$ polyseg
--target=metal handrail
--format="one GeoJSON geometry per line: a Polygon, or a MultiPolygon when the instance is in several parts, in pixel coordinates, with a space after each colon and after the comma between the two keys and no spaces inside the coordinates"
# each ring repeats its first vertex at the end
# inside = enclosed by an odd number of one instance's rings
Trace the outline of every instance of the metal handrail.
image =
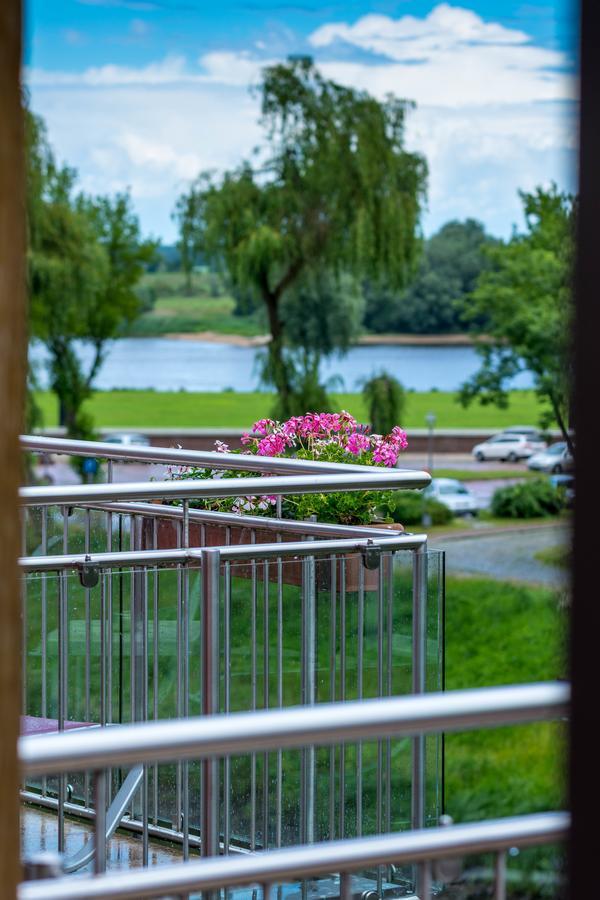
{"type": "Polygon", "coordinates": [[[141,462],[218,469],[237,469],[241,471],[250,471],[286,474],[340,474],[349,472],[385,474],[386,468],[360,465],[351,462],[341,463],[285,458],[264,457],[250,454],[223,453],[212,451],[193,451],[181,449],[137,446],[125,447],[106,442],[80,441],[76,440],[25,435],[20,438],[21,449],[36,452],[53,452],[59,454],[96,457],[116,461],[141,462]]]}
{"type": "MultiPolygon", "coordinates": [[[[288,519],[220,511],[196,509],[190,509],[186,512],[190,522],[217,524],[224,526],[236,526],[248,529],[269,530],[281,533],[335,537],[378,537],[382,535],[381,527],[362,525],[342,525],[335,523],[315,522],[306,520],[288,519]]],[[[89,503],[81,504],[82,508],[122,514],[133,516],[139,515],[150,518],[184,519],[184,506],[167,504],[136,502],[101,502],[93,504],[89,503]]],[[[395,523],[385,528],[388,533],[406,533],[401,524],[395,523]]]]}
{"type": "Polygon", "coordinates": [[[321,704],[247,713],[226,714],[117,726],[91,731],[83,730],[19,738],[19,757],[23,774],[28,776],[99,769],[111,766],[205,758],[279,749],[373,739],[391,736],[407,736],[444,731],[488,727],[560,718],[567,716],[570,693],[569,684],[558,682],[532,684],[435,693],[425,695],[321,704]]]}
{"type": "Polygon", "coordinates": [[[167,550],[124,551],[88,554],[75,554],[23,557],[18,560],[21,571],[28,573],[70,570],[77,570],[84,566],[105,569],[132,567],[153,567],[161,565],[199,564],[203,553],[208,549],[213,552],[218,550],[222,561],[295,557],[320,557],[332,554],[351,554],[373,549],[382,551],[415,550],[426,545],[427,534],[401,534],[393,537],[358,538],[312,541],[262,543],[231,545],[207,548],[187,548],[167,550]]]}
{"type": "Polygon", "coordinates": [[[363,467],[365,471],[345,474],[305,475],[252,477],[243,479],[176,480],[168,481],[96,484],[92,485],[38,486],[20,488],[19,496],[22,506],[62,505],[117,500],[171,499],[218,498],[242,496],[279,495],[291,495],[301,493],[326,493],[340,491],[378,490],[427,487],[431,480],[429,473],[409,470],[379,470],[375,475],[372,467],[363,467]]]}
{"type": "Polygon", "coordinates": [[[99,875],[92,879],[74,879],[64,878],[21,884],[18,893],[19,900],[137,900],[141,898],[160,897],[215,890],[219,888],[255,884],[267,885],[288,882],[296,877],[304,879],[340,871],[345,873],[392,862],[396,865],[461,856],[474,853],[503,851],[513,846],[527,847],[564,841],[568,836],[570,821],[568,813],[554,812],[506,818],[446,827],[430,828],[394,834],[327,842],[234,857],[229,856],[148,869],[99,875]]]}

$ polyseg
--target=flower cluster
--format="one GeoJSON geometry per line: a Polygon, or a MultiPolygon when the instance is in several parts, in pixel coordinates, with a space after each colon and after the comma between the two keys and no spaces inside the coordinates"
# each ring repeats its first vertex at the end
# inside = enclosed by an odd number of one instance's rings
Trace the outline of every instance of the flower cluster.
{"type": "MultiPolygon", "coordinates": [[[[267,418],[261,419],[253,424],[251,433],[244,434],[242,438],[243,449],[231,451],[227,444],[217,440],[215,446],[218,453],[236,453],[274,458],[286,455],[307,459],[337,462],[356,462],[361,464],[391,467],[395,466],[401,453],[407,446],[406,434],[398,425],[387,435],[371,434],[369,427],[358,423],[347,411],[333,414],[312,412],[280,422],[267,418]]],[[[355,494],[303,495],[283,498],[283,515],[293,518],[306,518],[314,513],[326,521],[339,521],[347,524],[371,522],[377,494],[370,492],[360,492],[355,494]]],[[[215,510],[258,515],[272,515],[278,501],[273,495],[243,496],[241,484],[240,496],[192,501],[192,505],[215,510]]],[[[167,478],[175,479],[246,478],[256,474],[234,468],[220,469],[174,466],[169,468],[167,478]]]]}
{"type": "Polygon", "coordinates": [[[298,417],[293,417],[282,423],[269,419],[262,419],[254,423],[251,434],[247,433],[242,436],[242,442],[248,449],[244,452],[271,457],[278,457],[290,452],[301,451],[303,456],[316,459],[329,454],[330,448],[339,448],[351,456],[357,457],[359,462],[378,464],[390,467],[395,466],[401,451],[407,447],[406,433],[397,425],[388,436],[370,434],[367,427],[360,424],[346,411],[340,413],[311,413],[298,417]]]}

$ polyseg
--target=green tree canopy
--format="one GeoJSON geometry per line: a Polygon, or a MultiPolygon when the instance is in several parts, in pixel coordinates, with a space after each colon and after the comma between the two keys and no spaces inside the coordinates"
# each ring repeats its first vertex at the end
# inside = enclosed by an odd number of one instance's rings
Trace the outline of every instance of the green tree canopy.
{"type": "Polygon", "coordinates": [[[133,319],[137,313],[139,302],[134,290],[147,262],[153,258],[156,245],[153,241],[141,241],[138,221],[132,210],[130,196],[126,193],[110,198],[75,195],[75,171],[66,166],[58,166],[48,142],[42,120],[27,112],[28,154],[28,257],[31,336],[40,339],[48,348],[50,384],[59,401],[60,422],[71,436],[91,436],[91,423],[83,414],[82,405],[92,392],[93,382],[104,359],[108,341],[117,335],[124,323],[133,319]],[[88,342],[93,348],[92,362],[86,371],[76,351],[75,341],[88,342]]]}
{"type": "MultiPolygon", "coordinates": [[[[420,155],[407,152],[404,146],[404,126],[408,103],[390,96],[382,103],[362,91],[344,87],[322,77],[309,58],[298,58],[264,69],[261,83],[262,119],[266,140],[257,157],[262,162],[254,166],[248,161],[217,179],[204,172],[192,186],[187,199],[195,199],[195,245],[209,255],[228,275],[234,287],[251,291],[265,304],[271,336],[269,371],[279,394],[281,416],[306,410],[295,409],[289,369],[284,356],[284,321],[282,309],[284,295],[304,278],[346,272],[355,278],[366,277],[401,288],[412,271],[419,248],[419,216],[425,190],[426,164],[420,155]]],[[[182,197],[178,207],[187,209],[189,205],[182,197]]]]}
{"type": "Polygon", "coordinates": [[[383,291],[375,285],[368,283],[364,286],[367,302],[365,324],[368,329],[377,333],[393,332],[423,334],[440,334],[457,332],[466,327],[461,318],[461,301],[474,289],[479,275],[490,264],[483,248],[494,243],[494,239],[487,235],[482,224],[472,219],[462,221],[450,221],[423,243],[423,252],[415,278],[404,292],[383,291]]]}
{"type": "MultiPolygon", "coordinates": [[[[479,276],[476,288],[465,303],[465,316],[473,322],[485,319],[485,331],[491,338],[491,343],[483,343],[477,348],[482,360],[481,369],[462,386],[461,399],[465,405],[477,398],[483,404],[493,403],[505,408],[508,401],[507,389],[515,375],[528,369],[532,374],[538,395],[549,403],[551,411],[541,422],[546,426],[554,419],[571,447],[572,443],[568,430],[571,375],[570,337],[572,310],[572,271],[574,251],[574,228],[575,202],[573,196],[559,192],[554,184],[548,191],[538,187],[533,193],[520,192],[526,228],[524,233],[514,232],[510,240],[486,249],[491,266],[479,276]]],[[[474,333],[482,329],[475,325],[474,333]]]]}

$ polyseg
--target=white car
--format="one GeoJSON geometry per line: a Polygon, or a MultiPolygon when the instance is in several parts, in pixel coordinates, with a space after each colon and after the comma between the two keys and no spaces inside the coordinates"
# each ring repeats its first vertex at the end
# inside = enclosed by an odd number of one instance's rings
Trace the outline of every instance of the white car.
{"type": "Polygon", "coordinates": [[[472,492],[459,480],[447,478],[433,478],[430,484],[424,491],[425,495],[442,503],[450,509],[454,515],[477,515],[479,507],[476,499],[472,492]]]}
{"type": "Polygon", "coordinates": [[[522,434],[504,432],[493,436],[487,440],[474,446],[471,451],[473,456],[477,461],[492,460],[505,460],[511,462],[515,462],[521,459],[525,459],[540,451],[544,450],[547,446],[545,442],[522,434]]]}
{"type": "Polygon", "coordinates": [[[141,446],[150,446],[151,443],[149,438],[145,435],[133,432],[121,432],[107,435],[101,439],[105,442],[126,446],[138,445],[141,446]]]}
{"type": "Polygon", "coordinates": [[[543,451],[535,454],[529,458],[527,466],[530,470],[559,474],[573,470],[573,458],[570,453],[566,442],[559,442],[553,444],[543,451]]]}

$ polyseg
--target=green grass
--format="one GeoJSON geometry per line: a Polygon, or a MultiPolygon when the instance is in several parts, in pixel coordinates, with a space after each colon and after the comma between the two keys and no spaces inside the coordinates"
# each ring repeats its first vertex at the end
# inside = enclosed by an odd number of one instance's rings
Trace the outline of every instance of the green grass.
{"type": "MultiPolygon", "coordinates": [[[[566,648],[567,616],[556,592],[548,589],[478,578],[447,578],[446,605],[446,686],[448,690],[551,680],[566,677],[566,648]]],[[[456,822],[523,814],[564,808],[566,793],[566,765],[567,731],[564,723],[541,723],[451,734],[445,736],[445,785],[446,809],[456,822]]],[[[528,875],[542,870],[555,871],[558,857],[551,847],[528,851],[515,861],[526,881],[511,896],[521,900],[556,896],[552,882],[541,888],[528,875]]],[[[478,861],[489,865],[489,857],[478,861]]]]}
{"type": "Polygon", "coordinates": [[[173,333],[194,333],[210,331],[222,334],[236,334],[244,336],[254,336],[265,332],[265,326],[257,314],[241,316],[234,315],[235,299],[226,292],[218,276],[207,273],[195,273],[192,277],[192,290],[188,295],[184,276],[180,272],[168,273],[149,273],[143,277],[140,286],[145,297],[150,291],[155,297],[152,309],[145,312],[130,326],[127,332],[128,336],[153,337],[173,333]]]}
{"type": "MultiPolygon", "coordinates": [[[[270,413],[274,399],[273,394],[256,392],[245,393],[229,392],[213,393],[136,391],[98,391],[84,407],[93,417],[97,427],[141,428],[146,427],[218,427],[249,428],[254,421],[270,413]]],[[[516,423],[535,423],[539,418],[542,407],[532,391],[512,391],[509,408],[504,410],[488,406],[472,406],[465,409],[458,403],[455,392],[421,392],[410,392],[407,396],[406,411],[402,425],[407,428],[424,428],[426,412],[435,411],[438,428],[481,428],[500,429],[516,423]]],[[[331,397],[335,410],[345,408],[361,421],[367,421],[367,410],[360,394],[336,394],[331,397]]],[[[44,416],[44,423],[48,428],[57,425],[57,409],[56,398],[48,392],[39,392],[37,398],[44,416]]]]}
{"type": "Polygon", "coordinates": [[[441,468],[433,470],[433,476],[437,478],[452,478],[464,481],[483,481],[503,479],[526,479],[534,477],[538,474],[528,470],[521,470],[504,469],[493,470],[465,469],[441,468]]]}
{"type": "Polygon", "coordinates": [[[566,569],[570,567],[571,563],[571,550],[569,546],[559,545],[560,546],[550,547],[539,551],[535,554],[535,558],[547,565],[566,569]]]}

